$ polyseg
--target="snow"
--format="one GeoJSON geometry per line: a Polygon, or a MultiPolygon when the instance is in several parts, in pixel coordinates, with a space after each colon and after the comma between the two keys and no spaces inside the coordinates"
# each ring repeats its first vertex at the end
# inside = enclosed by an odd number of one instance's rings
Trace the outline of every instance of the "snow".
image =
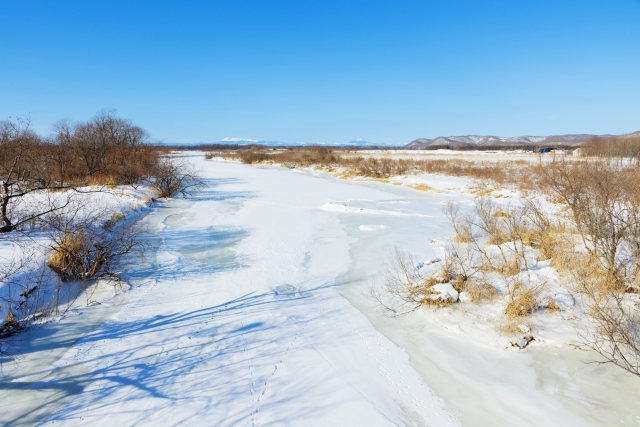
{"type": "MultiPolygon", "coordinates": [[[[70,341],[62,355],[27,369],[24,363],[11,368],[11,394],[21,405],[2,405],[0,420],[24,417],[40,424],[73,425],[174,425],[184,423],[199,425],[459,425],[410,364],[406,352],[375,329],[365,315],[340,294],[337,280],[350,266],[348,237],[335,212],[318,209],[330,200],[383,199],[389,196],[374,189],[280,171],[251,168],[236,164],[199,161],[211,187],[191,201],[156,202],[146,219],[163,243],[146,268],[132,270],[125,301],[113,302],[108,299],[99,306],[78,309],[79,318],[103,309],[107,302],[120,307],[105,323],[70,341]]],[[[9,402],[5,388],[0,402],[9,402]]],[[[27,360],[39,352],[30,350],[27,360]]]]}
{"type": "Polygon", "coordinates": [[[432,295],[431,294],[430,299],[438,301],[444,301],[457,302],[459,295],[457,291],[453,287],[450,283],[441,283],[433,285],[430,289],[436,293],[432,295]]]}
{"type": "MultiPolygon", "coordinates": [[[[424,183],[436,191],[418,191],[389,183],[338,180],[316,171],[247,166],[235,162],[194,160],[211,186],[193,199],[155,203],[145,219],[162,245],[145,263],[126,274],[131,289],[113,296],[105,292],[98,305],[73,309],[75,315],[34,329],[19,365],[5,365],[0,401],[0,421],[25,420],[25,424],[100,425],[389,425],[434,426],[557,425],[580,426],[639,425],[636,408],[640,393],[638,380],[609,365],[587,364],[596,356],[575,346],[575,298],[545,261],[531,265],[531,282],[548,284],[546,290],[561,311],[532,315],[533,328],[513,337],[499,333],[500,303],[471,305],[465,292],[458,294],[448,282],[434,285],[435,296],[461,300],[443,308],[429,307],[398,319],[386,317],[365,295],[395,244],[416,255],[422,273],[439,270],[447,240],[453,233],[442,211],[447,201],[459,201],[464,210],[473,205],[472,180],[433,176],[395,177],[407,183],[424,183]]],[[[504,189],[515,200],[520,193],[504,189]]]]}
{"type": "Polygon", "coordinates": [[[358,226],[358,229],[362,231],[378,231],[383,230],[387,228],[385,225],[362,225],[358,226]]]}
{"type": "Polygon", "coordinates": [[[564,311],[572,309],[575,305],[575,300],[572,295],[570,291],[564,288],[560,287],[555,289],[553,295],[550,296],[554,301],[560,310],[564,311]]]}
{"type": "Polygon", "coordinates": [[[424,216],[416,213],[409,213],[396,210],[372,209],[368,209],[363,207],[355,206],[351,206],[347,203],[351,202],[349,201],[341,203],[333,202],[326,203],[319,208],[326,211],[334,212],[347,213],[371,214],[376,215],[395,215],[400,216],[404,215],[417,216],[424,216]]]}
{"type": "MultiPolygon", "coordinates": [[[[46,209],[38,209],[38,206],[46,205],[52,199],[58,199],[57,207],[69,203],[63,212],[72,212],[77,209],[80,215],[91,211],[104,213],[104,217],[108,218],[114,214],[121,214],[133,220],[141,215],[149,205],[155,190],[149,186],[140,186],[135,189],[130,187],[120,187],[112,188],[93,186],[78,188],[79,192],[72,191],[51,193],[45,192],[28,194],[21,202],[23,207],[35,209],[41,211],[46,209]]],[[[22,272],[13,278],[11,286],[4,282],[0,282],[0,301],[18,301],[20,293],[25,289],[22,285],[30,287],[34,280],[33,275],[44,274],[46,282],[56,281],[55,275],[43,265],[48,253],[46,233],[42,233],[34,229],[28,239],[20,239],[21,235],[17,233],[2,235],[0,241],[0,269],[14,263],[26,262],[28,268],[26,272],[22,272]]],[[[0,304],[0,324],[4,323],[9,310],[9,304],[0,304]]],[[[71,299],[77,294],[77,289],[72,287],[64,297],[65,301],[71,299]]],[[[43,292],[39,297],[43,300],[51,296],[43,292]]]]}

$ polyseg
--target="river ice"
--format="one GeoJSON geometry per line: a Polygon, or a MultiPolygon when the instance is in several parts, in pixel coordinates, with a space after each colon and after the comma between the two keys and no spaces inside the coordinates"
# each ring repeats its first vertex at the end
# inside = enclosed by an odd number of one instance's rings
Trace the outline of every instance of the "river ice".
{"type": "Polygon", "coordinates": [[[427,264],[439,261],[452,230],[442,212],[444,203],[454,198],[465,206],[473,204],[470,196],[426,193],[379,183],[341,181],[315,174],[268,167],[254,167],[193,157],[210,186],[192,199],[156,203],[146,218],[162,245],[142,266],[127,272],[132,288],[98,305],[74,310],[85,321],[83,330],[70,318],[35,329],[26,339],[41,342],[41,346],[26,346],[22,363],[6,367],[0,397],[0,421],[6,424],[119,425],[237,425],[352,426],[405,425],[409,426],[584,425],[613,425],[615,419],[634,422],[633,410],[623,411],[638,393],[624,396],[616,373],[602,383],[610,398],[594,398],[594,386],[579,359],[558,348],[565,358],[556,361],[549,350],[520,354],[460,333],[466,326],[463,313],[420,313],[400,319],[383,318],[364,294],[395,244],[416,255],[427,264]],[[51,336],[68,332],[47,345],[47,327],[51,336]]]}
{"type": "MultiPolygon", "coordinates": [[[[336,214],[318,208],[331,201],[388,199],[388,194],[373,189],[271,169],[249,168],[234,164],[198,161],[210,186],[193,200],[158,203],[146,218],[163,242],[146,272],[137,270],[119,311],[94,330],[84,331],[60,358],[41,363],[36,371],[20,377],[20,364],[5,390],[19,390],[23,406],[14,409],[4,398],[1,418],[16,421],[26,413],[39,413],[29,420],[67,425],[296,425],[457,425],[456,421],[411,366],[406,352],[379,333],[363,314],[338,293],[336,278],[346,273],[350,267],[349,238],[336,214]],[[43,390],[57,390],[54,395],[43,390]]],[[[78,309],[82,316],[101,307],[78,309]]]]}

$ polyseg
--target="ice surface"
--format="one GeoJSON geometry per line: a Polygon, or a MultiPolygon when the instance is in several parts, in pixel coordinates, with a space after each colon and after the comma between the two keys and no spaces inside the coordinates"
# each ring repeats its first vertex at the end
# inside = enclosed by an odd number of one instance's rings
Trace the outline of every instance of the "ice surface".
{"type": "Polygon", "coordinates": [[[385,225],[362,225],[358,226],[358,229],[362,231],[376,231],[383,230],[387,228],[385,225]]]}
{"type": "MultiPolygon", "coordinates": [[[[162,244],[144,271],[134,270],[130,273],[140,278],[126,294],[126,302],[116,306],[107,321],[88,333],[79,333],[65,343],[61,356],[38,365],[35,372],[15,377],[30,405],[10,408],[7,398],[0,405],[0,420],[4,422],[26,416],[37,407],[43,424],[70,425],[255,425],[430,425],[459,425],[409,363],[406,353],[377,331],[366,317],[338,293],[336,279],[350,268],[349,239],[336,213],[317,209],[329,200],[351,200],[387,198],[387,194],[371,188],[270,169],[252,168],[237,164],[200,161],[199,165],[213,185],[190,202],[172,201],[156,204],[147,218],[162,244]],[[42,390],[57,390],[51,405],[34,398],[42,390]]],[[[30,351],[25,358],[34,358],[40,351],[30,351]]],[[[99,307],[87,307],[78,313],[91,312],[99,307]]]]}
{"type": "MultiPolygon", "coordinates": [[[[640,393],[637,381],[614,367],[586,364],[594,355],[567,345],[567,337],[574,337],[569,312],[535,319],[540,333],[524,350],[512,351],[509,339],[499,334],[489,320],[501,308],[491,304],[476,312],[460,309],[430,309],[394,319],[383,316],[365,295],[395,244],[416,255],[427,271],[438,269],[445,241],[453,232],[442,212],[446,201],[461,201],[464,210],[473,204],[473,196],[452,192],[422,192],[381,183],[340,181],[319,174],[227,162],[195,160],[212,186],[189,202],[177,200],[156,204],[148,218],[161,245],[146,267],[130,271],[133,287],[89,331],[68,331],[49,360],[47,346],[26,349],[23,366],[38,358],[28,370],[15,372],[3,391],[20,394],[20,405],[0,399],[0,421],[7,422],[36,414],[29,420],[68,425],[345,425],[459,425],[458,419],[468,426],[524,425],[637,425],[637,403],[640,393]],[[363,232],[362,226],[385,226],[377,232],[363,232]]],[[[555,285],[554,300],[570,311],[571,295],[555,285]]],[[[557,280],[543,263],[536,271],[538,282],[557,280]]],[[[79,317],[98,312],[104,305],[78,310],[79,317]]]]}

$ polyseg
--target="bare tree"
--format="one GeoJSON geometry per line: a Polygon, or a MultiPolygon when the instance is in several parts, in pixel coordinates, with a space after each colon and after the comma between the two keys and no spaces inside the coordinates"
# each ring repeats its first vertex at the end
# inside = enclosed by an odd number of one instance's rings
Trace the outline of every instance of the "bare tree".
{"type": "Polygon", "coordinates": [[[592,263],[583,262],[578,266],[574,266],[573,273],[579,292],[585,297],[582,302],[587,317],[580,324],[578,330],[579,337],[584,345],[600,354],[606,361],[598,363],[612,363],[633,374],[640,376],[640,300],[637,294],[612,289],[608,284],[606,277],[597,263],[592,263]]]}
{"type": "Polygon", "coordinates": [[[154,184],[159,193],[159,197],[172,197],[178,195],[185,197],[206,186],[205,182],[203,181],[198,172],[191,163],[182,158],[170,157],[165,157],[159,161],[154,176],[155,180],[154,184]]]}
{"type": "Polygon", "coordinates": [[[19,120],[14,122],[10,121],[0,121],[0,233],[11,232],[21,225],[35,220],[65,207],[70,202],[70,198],[47,197],[35,206],[32,204],[29,209],[22,204],[24,197],[30,194],[44,190],[56,190],[73,188],[69,185],[62,185],[54,180],[41,160],[38,154],[41,141],[37,135],[29,130],[29,120],[19,120]]]}
{"type": "Polygon", "coordinates": [[[582,323],[579,333],[583,343],[603,356],[607,363],[612,363],[636,375],[640,375],[640,317],[638,293],[639,289],[640,249],[640,192],[637,188],[640,172],[637,167],[610,162],[606,159],[569,163],[563,160],[553,160],[542,172],[547,187],[570,206],[569,219],[580,236],[587,250],[587,254],[575,254],[569,268],[576,283],[576,287],[583,297],[583,304],[587,319],[582,323]]]}
{"type": "Polygon", "coordinates": [[[113,146],[113,137],[116,136],[117,130],[120,124],[111,112],[101,112],[94,119],[86,123],[80,123],[75,126],[71,140],[71,148],[85,166],[87,175],[91,178],[106,170],[108,155],[113,146]]]}

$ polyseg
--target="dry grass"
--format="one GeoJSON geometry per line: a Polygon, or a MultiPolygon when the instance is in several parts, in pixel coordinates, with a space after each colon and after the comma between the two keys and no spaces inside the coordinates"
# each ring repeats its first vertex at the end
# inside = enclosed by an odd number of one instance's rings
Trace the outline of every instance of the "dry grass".
{"type": "Polygon", "coordinates": [[[499,262],[490,262],[485,265],[484,271],[490,272],[494,272],[504,277],[511,277],[516,275],[522,271],[520,264],[520,260],[515,256],[513,258],[505,261],[499,262]]]}
{"type": "Polygon", "coordinates": [[[487,243],[489,245],[501,245],[507,242],[512,241],[511,237],[507,230],[503,228],[497,228],[491,232],[488,236],[487,243]]]}
{"type": "Polygon", "coordinates": [[[422,285],[425,289],[433,286],[439,284],[447,283],[451,281],[451,276],[449,272],[443,270],[434,273],[429,277],[423,281],[422,285]]]}
{"type": "Polygon", "coordinates": [[[494,192],[494,189],[488,188],[474,188],[469,191],[469,192],[475,196],[476,198],[480,198],[484,197],[489,196],[494,192]]]}
{"type": "MultiPolygon", "coordinates": [[[[8,337],[21,330],[22,326],[16,319],[12,310],[9,310],[4,323],[0,325],[0,338],[8,337]]],[[[0,353],[2,356],[6,356],[4,349],[0,348],[0,353]]]]}
{"type": "MultiPolygon", "coordinates": [[[[548,157],[536,164],[528,161],[485,162],[460,159],[399,159],[367,157],[320,148],[277,151],[240,150],[226,155],[247,162],[271,162],[288,167],[309,166],[339,171],[336,176],[342,178],[364,177],[379,180],[418,174],[440,174],[474,179],[483,184],[473,191],[478,200],[475,216],[465,218],[452,208],[447,211],[455,232],[452,243],[473,253],[457,257],[453,285],[457,290],[467,292],[475,303],[495,296],[495,290],[483,284],[482,273],[498,275],[512,283],[504,299],[504,332],[522,332],[522,319],[543,305],[540,300],[540,289],[513,280],[515,275],[529,268],[525,254],[526,248],[534,248],[539,254],[539,260],[546,260],[562,274],[573,276],[580,291],[592,309],[586,312],[598,327],[585,333],[585,343],[613,363],[640,376],[640,320],[637,309],[628,305],[629,289],[638,289],[636,277],[640,276],[640,191],[637,185],[640,180],[640,168],[632,167],[640,163],[640,139],[595,141],[584,147],[589,155],[601,157],[578,160],[559,157],[548,157]],[[506,185],[518,187],[528,194],[532,191],[545,197],[550,203],[563,205],[561,219],[530,204],[519,210],[498,209],[485,199],[496,189],[506,185]],[[616,254],[625,244],[632,247],[631,261],[622,264],[616,254]],[[586,255],[575,250],[579,245],[586,249],[586,255]]],[[[411,311],[425,304],[431,304],[433,279],[414,283],[407,280],[405,265],[389,276],[385,289],[371,294],[387,309],[397,315],[401,308],[411,311]]],[[[554,300],[545,301],[548,310],[559,310],[554,300]]],[[[423,191],[430,189],[413,187],[423,191]]]]}
{"type": "Polygon", "coordinates": [[[571,270],[574,264],[576,255],[575,244],[576,243],[571,236],[556,235],[558,236],[549,236],[547,241],[539,248],[539,252],[542,258],[550,260],[550,266],[554,268],[561,273],[565,273],[571,270]]]}
{"type": "Polygon", "coordinates": [[[90,186],[106,186],[112,189],[116,187],[122,183],[117,176],[108,174],[102,174],[100,175],[96,175],[92,176],[87,179],[87,184],[90,186]]]}
{"type": "Polygon", "coordinates": [[[474,239],[472,227],[473,222],[471,220],[468,216],[461,215],[458,204],[448,203],[445,209],[445,213],[452,225],[455,233],[454,241],[458,243],[471,243],[474,239]]]}
{"type": "Polygon", "coordinates": [[[510,319],[518,318],[526,316],[534,312],[539,304],[540,289],[529,287],[519,282],[515,282],[510,286],[508,294],[506,296],[506,304],[504,312],[505,316],[510,319]]]}
{"type": "Polygon", "coordinates": [[[419,191],[431,191],[432,189],[431,187],[425,184],[416,184],[412,185],[408,185],[408,187],[419,191]]]}
{"type": "Polygon", "coordinates": [[[524,334],[530,334],[533,328],[532,324],[528,321],[521,318],[515,319],[505,319],[500,327],[500,332],[507,334],[514,335],[522,336],[524,334]]]}
{"type": "Polygon", "coordinates": [[[271,157],[265,153],[258,151],[249,150],[247,151],[240,151],[238,157],[241,162],[245,164],[250,164],[259,163],[267,161],[271,159],[271,157]]]}
{"type": "Polygon", "coordinates": [[[51,250],[47,263],[50,268],[64,281],[89,280],[105,277],[119,281],[119,274],[125,258],[132,254],[143,256],[144,250],[151,245],[140,238],[145,231],[142,224],[134,222],[126,223],[122,214],[115,214],[102,221],[104,212],[99,211],[92,215],[80,218],[72,218],[56,223],[48,233],[50,238],[48,245],[51,250]]]}
{"type": "Polygon", "coordinates": [[[461,292],[466,292],[470,299],[470,302],[477,304],[486,301],[490,301],[495,299],[499,296],[494,287],[490,284],[484,281],[480,281],[468,280],[463,283],[461,287],[461,292]]]}
{"type": "MultiPolygon", "coordinates": [[[[423,296],[422,305],[441,307],[454,303],[454,301],[450,298],[442,298],[440,293],[432,289],[433,285],[448,283],[453,279],[447,271],[442,270],[434,273],[422,282],[422,287],[421,292],[423,296]],[[433,298],[433,296],[438,296],[437,298],[433,298]]],[[[455,280],[453,284],[455,290],[455,280]]]]}
{"type": "MultiPolygon", "coordinates": [[[[261,163],[276,163],[288,168],[303,167],[321,167],[327,169],[342,169],[335,177],[344,178],[362,177],[373,178],[390,178],[396,176],[423,174],[440,174],[471,178],[484,182],[492,182],[498,185],[518,183],[522,188],[533,188],[536,175],[533,170],[538,166],[529,161],[522,160],[496,161],[479,161],[459,159],[401,159],[366,157],[324,147],[303,147],[284,150],[275,150],[262,147],[248,147],[237,151],[213,152],[205,154],[209,158],[218,156],[228,159],[239,160],[246,164],[261,163]]],[[[492,190],[484,188],[481,193],[491,192],[492,190]]],[[[423,191],[428,191],[428,189],[416,188],[423,191]]]]}
{"type": "Polygon", "coordinates": [[[462,229],[458,231],[457,230],[453,240],[458,243],[471,243],[473,239],[473,237],[470,230],[464,229],[462,229]]]}
{"type": "Polygon", "coordinates": [[[554,204],[564,204],[565,202],[565,200],[561,197],[555,194],[551,194],[546,197],[547,202],[554,204]]]}
{"type": "Polygon", "coordinates": [[[506,212],[502,210],[497,210],[494,214],[494,216],[501,218],[512,218],[512,215],[508,212],[506,212]]]}
{"type": "Polygon", "coordinates": [[[111,217],[104,223],[103,228],[108,231],[112,229],[116,224],[125,219],[125,215],[122,213],[118,212],[111,215],[111,217]]]}
{"type": "Polygon", "coordinates": [[[81,230],[76,232],[67,232],[63,234],[53,249],[51,254],[47,262],[48,266],[60,276],[63,280],[67,280],[79,277],[83,269],[82,261],[83,255],[89,251],[89,244],[85,238],[85,233],[81,230]]]}
{"type": "Polygon", "coordinates": [[[447,270],[443,270],[433,273],[428,277],[424,277],[417,266],[418,264],[414,257],[396,247],[381,273],[383,279],[381,284],[371,283],[369,290],[370,297],[384,310],[394,316],[406,314],[425,306],[441,307],[456,302],[449,296],[444,295],[432,288],[438,284],[449,283],[452,278],[447,270]]]}
{"type": "Polygon", "coordinates": [[[560,311],[560,307],[558,306],[556,302],[553,298],[549,296],[547,299],[546,309],[552,311],[560,311]]]}
{"type": "Polygon", "coordinates": [[[620,162],[625,162],[631,165],[638,166],[640,163],[640,133],[637,132],[634,134],[616,137],[595,138],[584,143],[581,148],[585,155],[618,160],[620,162]]]}

